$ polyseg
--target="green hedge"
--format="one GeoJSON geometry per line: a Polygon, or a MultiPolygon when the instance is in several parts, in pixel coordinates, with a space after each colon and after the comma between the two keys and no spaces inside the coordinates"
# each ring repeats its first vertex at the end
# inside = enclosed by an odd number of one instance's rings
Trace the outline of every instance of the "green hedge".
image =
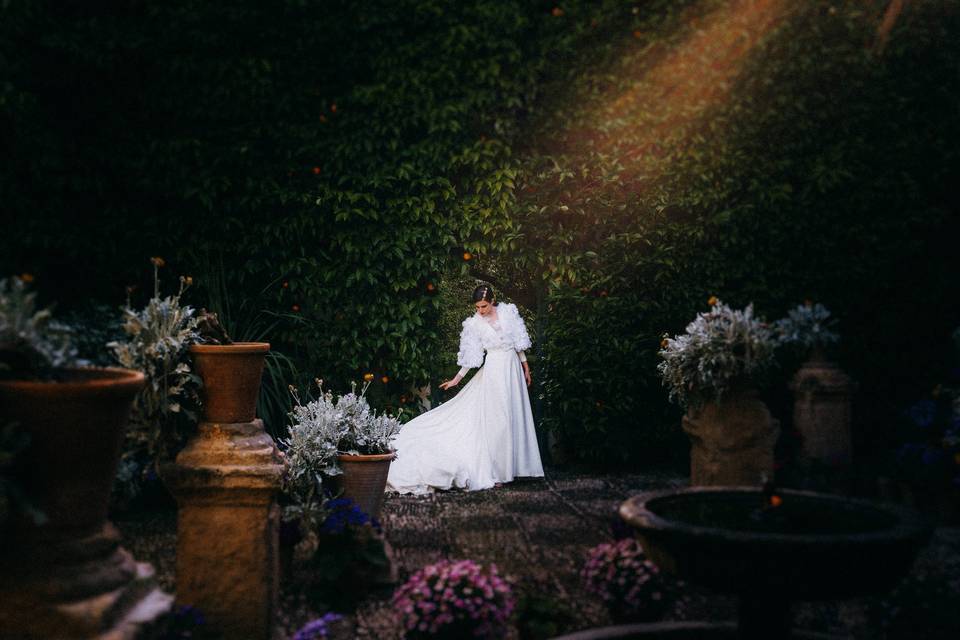
{"type": "Polygon", "coordinates": [[[532,313],[531,326],[539,332],[536,399],[544,427],[554,430],[585,460],[656,458],[678,443],[677,410],[667,405],[654,370],[660,334],[679,332],[714,293],[735,306],[752,301],[770,318],[808,297],[823,302],[839,316],[844,337],[840,361],[861,383],[857,417],[861,443],[876,445],[897,402],[934,375],[947,334],[958,318],[958,166],[959,14],[950,0],[909,5],[882,55],[870,49],[887,2],[730,3],[719,0],[648,0],[644,3],[489,1],[257,2],[35,2],[0,5],[0,137],[6,150],[0,181],[4,226],[0,247],[0,273],[34,272],[39,290],[68,309],[96,301],[119,305],[131,283],[149,291],[148,255],[165,256],[170,277],[189,272],[198,283],[191,304],[206,305],[223,289],[235,308],[281,320],[271,339],[303,372],[342,387],[367,372],[390,379],[376,389],[377,403],[394,405],[411,385],[445,376],[470,275],[487,277],[532,313]],[[781,11],[744,59],[726,59],[719,38],[690,48],[728,10],[729,36],[758,16],[735,9],[751,5],[781,11]],[[728,89],[701,111],[684,96],[727,64],[737,66],[728,89]],[[688,53],[666,74],[662,70],[677,49],[688,53]]]}
{"type": "Polygon", "coordinates": [[[0,9],[0,115],[9,163],[0,174],[0,197],[10,215],[0,259],[2,272],[32,272],[44,294],[72,307],[89,297],[119,304],[128,284],[146,285],[148,255],[164,256],[173,275],[190,273],[197,284],[192,302],[202,307],[223,280],[238,305],[256,299],[271,313],[289,316],[275,338],[303,369],[343,385],[369,371],[399,381],[395,393],[432,375],[432,355],[438,336],[438,283],[443,273],[460,271],[464,247],[482,253],[510,242],[515,163],[511,158],[524,118],[535,110],[538,82],[556,59],[575,55],[590,25],[553,15],[551,4],[494,1],[462,3],[412,1],[233,3],[188,2],[150,3],[119,0],[103,3],[6,2],[0,9]]]}
{"type": "MultiPolygon", "coordinates": [[[[938,2],[904,14],[882,56],[870,48],[884,3],[792,3],[776,29],[767,32],[750,54],[727,95],[697,121],[669,111],[679,124],[673,146],[645,151],[635,163],[653,158],[652,178],[644,182],[620,163],[592,152],[567,154],[559,168],[530,173],[534,193],[528,228],[546,240],[567,232],[569,237],[549,253],[563,269],[553,290],[546,340],[549,366],[546,425],[567,437],[572,452],[585,459],[659,459],[676,441],[680,412],[667,406],[655,369],[660,334],[681,332],[712,294],[737,307],[751,302],[772,321],[806,298],[823,302],[839,319],[843,342],[837,357],[860,384],[855,410],[857,453],[886,447],[902,404],[941,376],[951,330],[960,323],[960,251],[960,199],[952,185],[960,182],[958,101],[960,90],[960,16],[954,4],[938,2]],[[591,219],[589,225],[570,224],[574,209],[591,219]],[[560,187],[557,178],[566,175],[572,186],[560,187]]],[[[645,138],[643,129],[608,121],[618,139],[608,153],[623,160],[645,138]]],[[[782,389],[791,371],[784,367],[767,395],[777,415],[789,426],[789,405],[782,389]]],[[[588,95],[585,108],[570,114],[568,131],[594,126],[588,95]]],[[[617,79],[601,95],[643,87],[643,77],[617,79]]],[[[714,53],[706,48],[694,62],[708,76],[714,53]]],[[[705,26],[688,15],[676,34],[705,26]]],[[[687,78],[700,83],[702,74],[692,72],[687,78]]]]}

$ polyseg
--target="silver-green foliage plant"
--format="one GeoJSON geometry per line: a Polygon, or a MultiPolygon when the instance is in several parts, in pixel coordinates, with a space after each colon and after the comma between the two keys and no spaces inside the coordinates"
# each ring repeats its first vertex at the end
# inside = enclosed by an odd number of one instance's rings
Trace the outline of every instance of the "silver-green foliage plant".
{"type": "Polygon", "coordinates": [[[156,268],[162,265],[155,262],[155,284],[154,295],[142,310],[134,310],[128,302],[122,312],[127,340],[111,342],[107,345],[122,366],[145,373],[147,384],[135,400],[131,419],[132,433],[138,434],[151,455],[166,455],[185,439],[185,435],[178,432],[178,421],[183,417],[190,423],[196,423],[201,380],[193,371],[187,347],[200,341],[194,308],[181,304],[180,299],[190,284],[190,279],[181,277],[179,293],[161,299],[159,291],[159,280],[156,268]]]}
{"type": "Polygon", "coordinates": [[[295,404],[289,415],[292,424],[288,427],[288,438],[281,441],[286,449],[286,466],[283,487],[291,503],[284,507],[284,520],[299,521],[305,531],[317,531],[325,516],[325,497],[323,493],[323,478],[341,474],[337,461],[338,443],[347,430],[337,410],[331,394],[322,390],[322,381],[316,380],[320,393],[320,398],[303,403],[296,388],[292,384],[289,388],[295,404]]]}
{"type": "Polygon", "coordinates": [[[337,460],[337,454],[383,454],[392,451],[392,440],[399,432],[401,424],[396,417],[385,414],[378,414],[370,406],[365,397],[365,393],[369,385],[364,385],[359,394],[354,383],[350,392],[336,398],[332,392],[323,390],[321,380],[316,380],[320,392],[319,397],[303,404],[296,389],[290,387],[296,404],[290,414],[291,424],[288,430],[289,436],[285,442],[292,478],[308,474],[336,475],[340,473],[337,460]]]}
{"type": "Polygon", "coordinates": [[[52,379],[56,370],[83,364],[77,357],[77,351],[73,344],[73,330],[68,326],[53,319],[51,309],[36,310],[36,293],[29,291],[27,277],[0,278],[0,378],[52,379]]]}
{"type": "Polygon", "coordinates": [[[304,523],[307,530],[315,530],[324,517],[323,478],[342,474],[338,460],[338,454],[382,454],[392,451],[392,440],[399,432],[401,424],[397,418],[386,414],[377,415],[364,396],[369,384],[364,385],[358,395],[355,383],[349,393],[336,398],[332,392],[323,390],[323,382],[318,379],[316,383],[320,393],[317,398],[304,403],[295,387],[290,387],[294,402],[287,439],[281,441],[285,447],[287,464],[284,487],[293,504],[285,508],[285,519],[298,519],[304,523]]]}
{"type": "Polygon", "coordinates": [[[322,483],[322,475],[331,476],[340,474],[337,459],[339,442],[346,432],[346,426],[334,403],[332,393],[322,391],[322,381],[316,380],[321,392],[318,398],[303,404],[297,390],[291,386],[290,390],[296,404],[290,414],[291,424],[288,429],[288,438],[282,441],[286,448],[288,482],[292,485],[305,488],[322,483]]]}
{"type": "Polygon", "coordinates": [[[356,391],[356,384],[352,383],[351,392],[341,396],[336,403],[336,408],[340,415],[346,430],[338,445],[341,452],[349,455],[370,454],[384,454],[392,451],[392,440],[400,432],[401,424],[396,417],[385,414],[377,414],[369,405],[365,397],[369,383],[364,384],[359,395],[356,391]]]}
{"type": "Polygon", "coordinates": [[[715,299],[711,311],[698,314],[697,318],[686,327],[686,333],[671,338],[665,337],[660,355],[664,359],[658,366],[664,385],[669,389],[669,398],[682,406],[698,406],[707,401],[718,400],[735,386],[756,383],[773,364],[776,341],[773,331],[763,320],[754,316],[752,304],[741,310],[733,309],[715,299]]]}
{"type": "Polygon", "coordinates": [[[808,349],[837,343],[840,337],[833,329],[836,325],[836,319],[832,318],[829,310],[821,304],[808,302],[798,306],[788,312],[788,316],[775,322],[774,327],[779,344],[800,346],[808,349]]]}

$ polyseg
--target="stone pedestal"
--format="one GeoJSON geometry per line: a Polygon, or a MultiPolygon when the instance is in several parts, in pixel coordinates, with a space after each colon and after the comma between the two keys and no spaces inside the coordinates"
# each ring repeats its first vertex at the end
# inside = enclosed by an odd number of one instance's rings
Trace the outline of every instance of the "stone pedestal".
{"type": "Polygon", "coordinates": [[[163,468],[164,478],[178,502],[177,581],[177,601],[183,604],[199,607],[212,626],[228,638],[268,639],[271,635],[279,588],[278,541],[280,511],[276,501],[283,466],[280,455],[272,439],[264,430],[262,421],[257,419],[248,423],[221,424],[208,422],[200,424],[198,434],[178,456],[175,464],[163,468]]]}
{"type": "Polygon", "coordinates": [[[132,640],[171,608],[173,597],[161,591],[155,583],[153,567],[147,563],[138,563],[119,545],[120,537],[113,525],[108,523],[88,534],[70,535],[64,532],[34,532],[27,537],[16,534],[2,541],[7,548],[0,566],[0,637],[132,640]]]}
{"type": "Polygon", "coordinates": [[[681,423],[691,440],[691,484],[706,486],[758,486],[774,477],[774,447],[779,431],[779,421],[773,418],[766,406],[757,396],[756,390],[729,392],[720,403],[713,402],[688,410],[681,423]]]}
{"type": "Polygon", "coordinates": [[[833,363],[820,358],[814,358],[804,363],[792,380],[790,387],[794,395],[793,424],[802,436],[801,455],[834,466],[847,466],[851,461],[851,398],[856,386],[848,376],[833,363]]]}

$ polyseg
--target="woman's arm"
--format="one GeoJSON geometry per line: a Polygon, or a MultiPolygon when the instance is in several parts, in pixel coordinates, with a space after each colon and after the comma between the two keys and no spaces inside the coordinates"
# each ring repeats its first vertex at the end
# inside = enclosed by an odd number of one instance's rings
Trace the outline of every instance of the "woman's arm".
{"type": "Polygon", "coordinates": [[[446,390],[457,385],[470,368],[478,367],[482,365],[484,352],[483,345],[472,318],[468,318],[463,322],[457,362],[462,367],[457,375],[452,379],[439,384],[440,388],[446,390]]]}
{"type": "Polygon", "coordinates": [[[446,390],[453,387],[457,386],[462,379],[465,375],[468,370],[469,372],[469,367],[463,366],[459,371],[453,379],[444,382],[439,385],[441,389],[446,390]]]}
{"type": "Polygon", "coordinates": [[[517,352],[524,372],[524,376],[526,383],[528,387],[532,384],[532,379],[529,364],[525,355],[525,352],[521,350],[517,352]]]}

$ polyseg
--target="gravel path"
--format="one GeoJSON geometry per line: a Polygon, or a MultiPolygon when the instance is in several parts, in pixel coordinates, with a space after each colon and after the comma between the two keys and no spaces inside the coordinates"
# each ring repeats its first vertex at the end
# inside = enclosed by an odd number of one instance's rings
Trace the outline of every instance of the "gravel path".
{"type": "MultiPolygon", "coordinates": [[[[442,492],[426,497],[388,496],[383,507],[382,522],[401,581],[422,566],[443,558],[467,558],[480,562],[494,562],[523,589],[550,596],[571,615],[569,631],[611,623],[600,603],[580,587],[578,573],[588,548],[612,539],[611,529],[619,505],[633,494],[686,485],[686,479],[665,474],[583,475],[554,472],[546,479],[522,480],[485,492],[442,492]]],[[[960,629],[955,604],[960,602],[960,528],[939,528],[907,579],[890,596],[821,604],[800,604],[795,607],[796,627],[858,639],[960,638],[960,629]]],[[[165,589],[174,589],[175,513],[168,509],[115,520],[125,535],[126,545],[137,558],[154,563],[165,589]]],[[[389,605],[390,588],[371,595],[341,625],[338,638],[398,639],[389,605]]],[[[687,587],[686,596],[667,616],[672,619],[731,619],[736,616],[733,598],[687,587]]],[[[289,636],[305,622],[326,612],[312,610],[304,596],[291,588],[283,593],[277,635],[278,640],[289,636]]]]}

